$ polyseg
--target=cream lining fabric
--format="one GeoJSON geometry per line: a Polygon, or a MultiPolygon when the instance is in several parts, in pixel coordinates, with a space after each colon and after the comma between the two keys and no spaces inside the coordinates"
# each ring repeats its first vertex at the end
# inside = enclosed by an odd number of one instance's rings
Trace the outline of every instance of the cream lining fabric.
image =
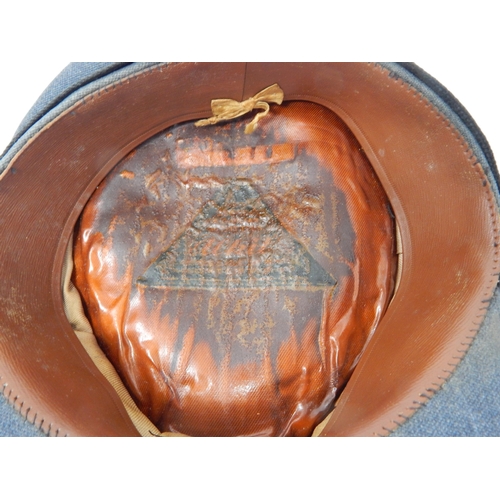
{"type": "MultiPolygon", "coordinates": [[[[92,330],[90,323],[85,315],[79,293],[71,281],[71,277],[73,269],[73,237],[67,247],[62,276],[62,286],[64,309],[69,322],[76,335],[96,366],[115,390],[122,402],[130,418],[140,434],[145,437],[187,437],[179,433],[161,432],[138,408],[120,378],[118,374],[99,346],[92,330]]],[[[314,437],[318,436],[330,418],[331,412],[315,429],[312,435],[314,437]]]]}
{"type": "Polygon", "coordinates": [[[79,293],[71,281],[71,276],[73,269],[73,238],[71,238],[66,253],[63,269],[63,277],[62,286],[64,307],[66,315],[76,335],[97,367],[116,391],[122,402],[130,418],[140,434],[145,437],[158,436],[183,436],[182,434],[166,433],[161,433],[156,427],[138,408],[111,363],[100,348],[94,335],[90,324],[85,315],[79,293]]]}

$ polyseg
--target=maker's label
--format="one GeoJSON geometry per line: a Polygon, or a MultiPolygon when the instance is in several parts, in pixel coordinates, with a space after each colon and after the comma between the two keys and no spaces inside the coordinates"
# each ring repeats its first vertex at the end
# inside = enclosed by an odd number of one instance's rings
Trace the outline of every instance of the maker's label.
{"type": "Polygon", "coordinates": [[[261,199],[258,193],[248,181],[230,181],[219,190],[211,200],[206,203],[187,229],[151,265],[137,281],[144,286],[191,289],[214,289],[221,288],[266,289],[271,288],[312,290],[336,286],[336,281],[310,254],[305,247],[288,232],[261,199]]]}

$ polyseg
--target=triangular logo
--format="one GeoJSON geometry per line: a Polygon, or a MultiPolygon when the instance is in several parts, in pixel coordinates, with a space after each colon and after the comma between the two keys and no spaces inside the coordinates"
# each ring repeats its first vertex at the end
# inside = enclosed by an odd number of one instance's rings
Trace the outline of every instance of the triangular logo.
{"type": "Polygon", "coordinates": [[[246,181],[234,181],[227,184],[208,201],[186,230],[158,257],[137,281],[141,285],[152,287],[192,289],[265,289],[269,288],[300,289],[315,289],[335,286],[336,282],[309,253],[302,244],[292,237],[261,199],[256,190],[246,181]]]}

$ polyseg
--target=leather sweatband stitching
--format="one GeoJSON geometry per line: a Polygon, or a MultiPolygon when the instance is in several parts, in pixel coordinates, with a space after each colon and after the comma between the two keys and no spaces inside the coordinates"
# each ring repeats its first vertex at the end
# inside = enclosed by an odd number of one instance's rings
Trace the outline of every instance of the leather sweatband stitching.
{"type": "MultiPolygon", "coordinates": [[[[498,270],[499,254],[499,244],[500,236],[498,224],[499,224],[497,207],[490,183],[480,163],[473,153],[469,145],[458,131],[442,113],[418,91],[403,80],[399,79],[401,86],[411,93],[414,98],[423,103],[425,107],[443,123],[461,147],[464,155],[480,181],[482,187],[486,193],[489,209],[489,214],[492,222],[494,255],[492,271],[498,270]]],[[[463,359],[474,341],[476,335],[464,337],[471,340],[470,343],[460,342],[466,349],[454,351],[459,356],[451,356],[459,362],[455,363],[448,363],[452,370],[443,369],[442,372],[446,374],[445,377],[437,377],[442,381],[440,384],[434,383],[439,389],[427,389],[418,396],[425,399],[414,401],[418,408],[424,406],[435,394],[441,390],[443,385],[449,378],[463,359]]],[[[497,277],[497,279],[491,279],[485,287],[483,296],[488,298],[482,302],[491,302],[498,280],[498,273],[492,273],[491,277],[497,277]]],[[[383,429],[389,433],[391,433],[405,422],[416,411],[416,407],[408,407],[399,415],[407,418],[404,422],[391,421],[397,425],[389,431],[384,425],[383,429]]],[[[485,312],[475,317],[480,318],[480,323],[470,322],[479,328],[478,329],[469,331],[477,334],[486,314],[487,308],[485,312]]],[[[376,69],[391,76],[389,70],[378,65],[373,65],[376,69]]],[[[396,78],[393,73],[391,78],[396,78]]],[[[484,310],[484,308],[477,310],[479,311],[484,310]]]]}

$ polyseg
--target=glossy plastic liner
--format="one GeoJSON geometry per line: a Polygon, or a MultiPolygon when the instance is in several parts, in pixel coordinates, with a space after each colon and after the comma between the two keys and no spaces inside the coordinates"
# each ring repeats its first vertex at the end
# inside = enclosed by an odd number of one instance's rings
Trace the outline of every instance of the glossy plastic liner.
{"type": "Polygon", "coordinates": [[[171,127],[133,150],[111,172],[89,200],[76,231],[74,280],[100,346],[116,369],[138,407],[160,431],[198,436],[308,436],[330,411],[381,318],[394,287],[396,250],[394,222],[388,201],[360,145],[342,121],[328,109],[312,103],[292,102],[273,108],[250,136],[243,132],[249,118],[200,129],[189,122],[171,127]]]}

